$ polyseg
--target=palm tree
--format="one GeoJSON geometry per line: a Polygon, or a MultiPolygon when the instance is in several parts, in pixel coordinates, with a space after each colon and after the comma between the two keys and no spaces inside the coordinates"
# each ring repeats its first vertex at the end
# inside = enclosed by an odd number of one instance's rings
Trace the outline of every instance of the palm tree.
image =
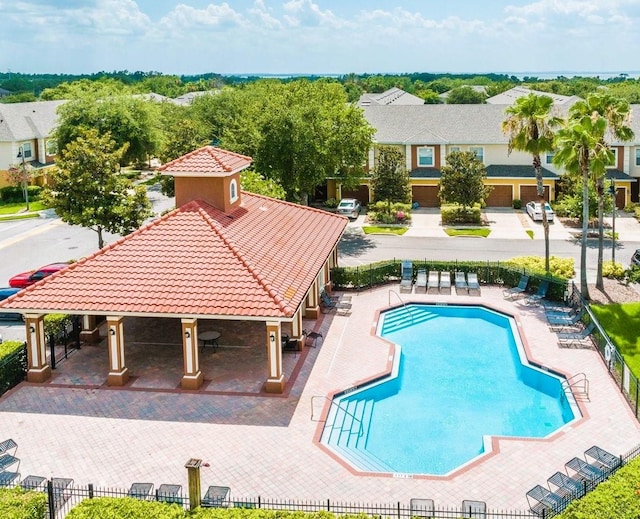
{"type": "Polygon", "coordinates": [[[575,103],[570,109],[568,123],[558,132],[556,144],[557,152],[554,158],[554,163],[565,168],[569,172],[579,173],[582,177],[583,197],[582,235],[581,246],[581,293],[585,298],[589,299],[586,271],[586,257],[589,211],[589,178],[593,179],[598,191],[599,233],[599,249],[596,286],[602,290],[603,286],[602,272],[604,181],[607,166],[612,162],[614,155],[604,137],[613,136],[618,142],[633,139],[633,132],[628,124],[630,111],[628,102],[606,94],[597,93],[588,95],[586,100],[575,103]]]}
{"type": "Polygon", "coordinates": [[[542,221],[544,230],[545,246],[545,267],[547,274],[549,270],[549,225],[545,208],[544,188],[540,155],[553,150],[554,138],[553,128],[561,123],[559,119],[551,116],[553,101],[549,96],[532,94],[518,98],[514,104],[504,111],[508,116],[502,124],[502,131],[509,135],[508,151],[509,155],[514,149],[530,153],[533,158],[533,165],[536,181],[538,198],[542,208],[542,221]]]}

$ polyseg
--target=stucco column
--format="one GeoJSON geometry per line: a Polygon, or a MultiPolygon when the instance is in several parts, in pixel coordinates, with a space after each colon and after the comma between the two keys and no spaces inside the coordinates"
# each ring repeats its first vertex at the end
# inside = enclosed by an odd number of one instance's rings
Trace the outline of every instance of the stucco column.
{"type": "Polygon", "coordinates": [[[203,375],[199,367],[198,335],[197,328],[197,319],[190,319],[182,318],[183,357],[184,373],[181,382],[182,389],[191,390],[196,390],[203,384],[203,375]]]}
{"type": "Polygon", "coordinates": [[[89,342],[94,343],[100,341],[100,337],[99,330],[97,326],[97,320],[96,316],[92,315],[82,315],[82,329],[80,333],[80,339],[85,342],[89,342]]]}
{"type": "Polygon", "coordinates": [[[303,343],[304,339],[302,336],[302,307],[298,307],[298,308],[293,317],[292,326],[292,335],[294,338],[298,338],[297,345],[296,349],[299,351],[303,349],[303,343]]]}
{"type": "Polygon", "coordinates": [[[26,323],[27,349],[27,360],[28,364],[27,371],[27,381],[40,383],[45,381],[51,377],[51,367],[47,364],[46,357],[46,345],[44,329],[44,315],[38,314],[26,314],[25,319],[26,323]]]}
{"type": "Polygon", "coordinates": [[[125,364],[124,336],[123,323],[123,317],[107,317],[107,329],[109,360],[109,371],[107,381],[107,385],[112,386],[122,386],[126,384],[130,376],[129,371],[125,364]]]}
{"type": "Polygon", "coordinates": [[[317,277],[313,283],[307,295],[305,303],[305,317],[311,319],[316,319],[320,316],[319,301],[319,294],[317,286],[317,277]]]}
{"type": "Polygon", "coordinates": [[[266,382],[266,391],[269,393],[280,393],[284,392],[285,382],[284,374],[282,369],[281,327],[280,322],[266,322],[267,360],[268,378],[266,382]]]}

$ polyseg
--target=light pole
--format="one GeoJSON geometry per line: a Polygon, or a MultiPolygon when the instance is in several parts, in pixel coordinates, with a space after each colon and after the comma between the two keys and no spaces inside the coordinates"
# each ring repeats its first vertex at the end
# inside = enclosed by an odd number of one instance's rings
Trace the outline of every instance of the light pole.
{"type": "Polygon", "coordinates": [[[616,212],[617,206],[616,208],[617,196],[615,182],[613,176],[610,180],[610,189],[609,189],[613,199],[612,220],[612,263],[616,264],[615,263],[615,245],[616,241],[615,232],[615,220],[616,212]]]}
{"type": "Polygon", "coordinates": [[[19,146],[17,158],[22,158],[22,174],[23,178],[22,180],[23,186],[23,190],[26,203],[26,209],[28,212],[30,208],[29,205],[28,189],[27,178],[27,174],[26,165],[23,146],[19,146]]]}

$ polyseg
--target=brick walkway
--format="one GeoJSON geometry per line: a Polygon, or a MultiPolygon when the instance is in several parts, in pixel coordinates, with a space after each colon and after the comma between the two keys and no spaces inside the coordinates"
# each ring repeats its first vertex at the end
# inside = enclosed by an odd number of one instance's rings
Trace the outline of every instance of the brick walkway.
{"type": "Polygon", "coordinates": [[[187,484],[184,463],[190,458],[201,458],[210,465],[202,470],[202,485],[230,485],[232,496],[342,501],[407,503],[411,497],[433,498],[437,507],[458,506],[463,499],[485,500],[491,509],[527,509],[525,492],[562,468],[565,462],[595,444],[619,455],[640,443],[640,428],[595,351],[560,349],[544,322],[543,310],[504,301],[499,288],[482,287],[482,298],[451,295],[402,295],[403,300],[458,302],[480,301],[518,316],[530,357],[538,362],[571,375],[583,371],[590,380],[590,401],[581,404],[586,417],[546,440],[497,440],[498,452],[447,478],[405,478],[357,474],[315,444],[323,398],[311,398],[344,389],[388,368],[391,346],[373,335],[377,309],[398,303],[391,286],[353,295],[351,315],[326,315],[322,323],[304,322],[306,328],[315,327],[324,334],[324,341],[300,354],[285,353],[285,372],[293,375],[284,396],[270,396],[260,391],[266,375],[263,347],[250,348],[264,339],[264,325],[252,330],[244,322],[211,326],[222,331],[219,351],[203,350],[203,367],[206,383],[200,392],[182,392],[178,388],[182,362],[179,353],[179,328],[158,331],[159,323],[138,319],[139,331],[129,322],[124,328],[136,338],[128,337],[127,358],[134,377],[125,390],[104,387],[106,350],[103,346],[86,346],[58,366],[51,383],[39,385],[23,383],[0,399],[0,439],[10,437],[19,443],[20,473],[73,478],[77,483],[126,489],[134,481],[187,484]]]}

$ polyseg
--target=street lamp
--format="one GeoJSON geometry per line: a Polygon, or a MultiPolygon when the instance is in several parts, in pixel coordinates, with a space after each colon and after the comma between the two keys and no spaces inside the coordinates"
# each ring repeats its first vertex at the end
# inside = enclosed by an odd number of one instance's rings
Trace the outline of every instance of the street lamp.
{"type": "Polygon", "coordinates": [[[615,239],[616,241],[615,232],[615,223],[616,209],[617,209],[616,205],[617,199],[616,194],[616,188],[613,176],[610,180],[610,186],[609,190],[611,194],[613,199],[612,220],[612,263],[616,264],[615,263],[615,239]]]}
{"type": "Polygon", "coordinates": [[[26,204],[26,209],[28,212],[30,208],[29,205],[28,190],[26,165],[23,146],[19,146],[17,158],[22,158],[22,166],[23,186],[23,190],[25,198],[26,204]]]}

